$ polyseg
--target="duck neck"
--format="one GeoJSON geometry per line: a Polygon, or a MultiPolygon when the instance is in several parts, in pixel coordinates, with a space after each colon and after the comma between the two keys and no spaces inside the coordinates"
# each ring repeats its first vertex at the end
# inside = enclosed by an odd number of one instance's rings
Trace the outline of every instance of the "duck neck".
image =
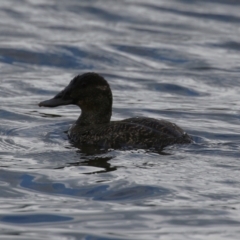
{"type": "Polygon", "coordinates": [[[108,111],[103,111],[103,109],[96,111],[82,111],[82,112],[78,119],[76,123],[77,125],[86,126],[91,125],[104,124],[109,123],[111,118],[112,110],[108,111]]]}

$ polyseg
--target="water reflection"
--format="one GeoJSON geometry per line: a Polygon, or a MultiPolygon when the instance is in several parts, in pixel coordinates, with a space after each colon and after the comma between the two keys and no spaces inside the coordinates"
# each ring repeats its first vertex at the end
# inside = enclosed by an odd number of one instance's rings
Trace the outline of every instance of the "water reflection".
{"type": "Polygon", "coordinates": [[[116,166],[112,166],[109,162],[112,158],[113,157],[104,157],[98,156],[94,157],[94,156],[88,158],[86,157],[82,157],[81,155],[81,161],[77,162],[67,163],[67,165],[62,167],[58,167],[57,169],[61,169],[66,167],[75,166],[88,166],[100,168],[105,170],[94,171],[93,172],[83,173],[86,174],[93,174],[100,173],[109,172],[117,170],[117,168],[116,166]],[[82,160],[85,159],[87,160],[82,160]]]}

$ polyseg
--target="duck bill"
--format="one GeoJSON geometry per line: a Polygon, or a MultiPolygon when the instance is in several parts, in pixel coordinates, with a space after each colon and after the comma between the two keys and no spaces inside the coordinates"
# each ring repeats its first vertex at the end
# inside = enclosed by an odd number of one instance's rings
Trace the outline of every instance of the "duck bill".
{"type": "Polygon", "coordinates": [[[38,107],[55,107],[65,105],[73,104],[73,99],[71,99],[68,95],[67,97],[65,93],[66,91],[62,90],[64,91],[59,92],[54,98],[40,102],[38,105],[40,106],[38,107]]]}

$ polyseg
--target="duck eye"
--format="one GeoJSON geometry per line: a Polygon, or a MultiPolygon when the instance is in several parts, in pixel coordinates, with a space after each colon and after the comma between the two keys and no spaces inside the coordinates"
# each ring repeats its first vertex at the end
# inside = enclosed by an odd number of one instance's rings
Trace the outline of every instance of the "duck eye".
{"type": "Polygon", "coordinates": [[[81,85],[81,88],[85,88],[87,85],[86,81],[85,83],[84,81],[81,85]]]}

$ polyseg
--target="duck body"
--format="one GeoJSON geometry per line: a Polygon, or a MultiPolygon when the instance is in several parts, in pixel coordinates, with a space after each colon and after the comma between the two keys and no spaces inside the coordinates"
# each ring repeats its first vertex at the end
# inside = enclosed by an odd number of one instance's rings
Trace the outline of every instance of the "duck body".
{"type": "Polygon", "coordinates": [[[112,121],[106,124],[101,124],[93,125],[82,127],[75,123],[69,130],[68,133],[70,139],[73,143],[81,145],[85,145],[87,144],[94,145],[101,148],[120,148],[125,149],[129,148],[150,149],[150,148],[161,149],[169,145],[176,144],[191,143],[191,138],[176,125],[171,123],[171,122],[149,118],[139,118],[131,118],[120,121],[112,121]]]}
{"type": "Polygon", "coordinates": [[[53,107],[71,104],[78,105],[82,111],[80,116],[76,122],[71,127],[68,132],[69,140],[81,148],[81,146],[95,146],[99,148],[127,149],[131,148],[144,149],[162,149],[168,145],[177,144],[182,144],[191,143],[192,141],[191,137],[175,124],[168,121],[144,117],[129,118],[121,121],[110,121],[112,110],[112,95],[111,90],[106,80],[96,73],[85,73],[85,74],[75,77],[66,88],[53,98],[49,100],[41,102],[38,106],[53,107]]]}

